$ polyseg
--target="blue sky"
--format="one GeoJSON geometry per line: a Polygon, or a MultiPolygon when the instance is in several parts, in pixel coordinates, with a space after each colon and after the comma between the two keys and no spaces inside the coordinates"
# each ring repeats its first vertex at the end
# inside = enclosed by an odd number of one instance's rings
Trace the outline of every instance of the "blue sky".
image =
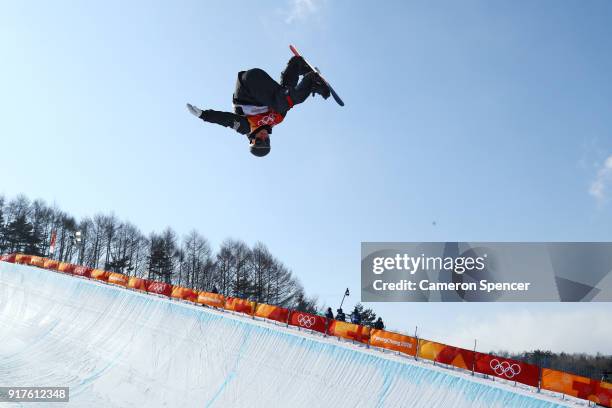
{"type": "MultiPolygon", "coordinates": [[[[195,227],[217,245],[228,236],[251,242],[262,241],[297,274],[309,293],[318,295],[322,303],[336,306],[346,285],[352,289],[349,308],[359,299],[360,241],[608,241],[612,239],[612,207],[608,197],[612,188],[612,52],[612,4],[608,1],[468,2],[366,2],[300,0],[273,2],[128,2],[13,2],[0,5],[0,194],[39,197],[79,216],[110,211],[150,232],[171,226],[182,234],[195,227]],[[293,43],[325,73],[347,104],[344,108],[316,97],[293,109],[272,136],[272,153],[263,160],[250,156],[245,138],[225,128],[204,124],[188,114],[185,103],[229,111],[237,71],[259,66],[277,77],[290,55],[288,44],[293,43]]],[[[490,305],[372,304],[392,328],[413,332],[414,326],[440,340],[469,344],[475,335],[483,339],[484,348],[517,348],[559,329],[550,349],[612,352],[612,328],[600,328],[612,311],[610,304],[496,304],[490,305]],[[499,345],[499,333],[517,315],[529,339],[509,339],[499,345]],[[577,333],[595,333],[587,343],[577,333]]]]}

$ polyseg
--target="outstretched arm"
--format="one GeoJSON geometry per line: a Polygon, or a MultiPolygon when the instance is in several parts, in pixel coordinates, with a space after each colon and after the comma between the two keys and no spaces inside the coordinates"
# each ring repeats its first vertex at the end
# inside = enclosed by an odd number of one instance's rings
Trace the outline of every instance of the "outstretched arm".
{"type": "Polygon", "coordinates": [[[243,116],[228,112],[217,111],[213,110],[204,110],[198,117],[207,122],[218,124],[225,127],[231,128],[242,134],[247,135],[250,133],[250,128],[248,120],[243,116]]]}

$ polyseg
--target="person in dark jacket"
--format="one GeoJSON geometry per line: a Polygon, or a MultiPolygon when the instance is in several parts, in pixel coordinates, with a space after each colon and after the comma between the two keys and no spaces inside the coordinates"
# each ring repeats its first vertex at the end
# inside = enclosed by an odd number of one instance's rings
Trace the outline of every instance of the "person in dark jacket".
{"type": "Polygon", "coordinates": [[[187,104],[187,108],[192,114],[205,121],[231,128],[248,137],[251,153],[260,157],[267,155],[270,151],[270,136],[273,127],[283,121],[287,113],[292,107],[305,101],[309,94],[319,94],[326,100],[331,92],[325,83],[304,61],[302,57],[293,56],[289,61],[286,68],[282,73],[280,84],[273,79],[262,69],[256,68],[239,72],[235,91],[233,95],[234,113],[211,110],[203,110],[191,104],[187,104]],[[303,79],[298,83],[300,75],[303,79]]]}
{"type": "Polygon", "coordinates": [[[219,293],[217,287],[215,286],[213,286],[213,288],[211,292],[211,293],[216,294],[218,294],[219,293]]]}
{"type": "Polygon", "coordinates": [[[334,319],[334,317],[331,307],[328,307],[328,308],[325,314],[325,317],[329,319],[334,319]]]}
{"type": "Polygon", "coordinates": [[[340,308],[336,310],[338,311],[337,312],[335,320],[342,321],[344,322],[346,318],[346,317],[342,309],[340,308]]]}
{"type": "Polygon", "coordinates": [[[385,327],[384,323],[383,322],[381,317],[378,317],[378,318],[375,323],[374,326],[375,329],[383,330],[385,327]]]}
{"type": "Polygon", "coordinates": [[[357,324],[361,324],[361,316],[356,306],[355,308],[351,315],[351,323],[357,324]]]}

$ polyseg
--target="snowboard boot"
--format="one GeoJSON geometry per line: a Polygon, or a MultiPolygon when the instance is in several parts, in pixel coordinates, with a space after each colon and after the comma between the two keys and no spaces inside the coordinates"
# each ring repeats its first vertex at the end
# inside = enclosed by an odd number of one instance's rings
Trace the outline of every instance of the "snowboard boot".
{"type": "Polygon", "coordinates": [[[330,93],[329,89],[316,72],[312,71],[303,76],[303,77],[299,84],[293,89],[289,90],[289,93],[294,104],[298,104],[304,102],[310,94],[314,95],[319,94],[326,99],[329,97],[330,93]]]}
{"type": "Polygon", "coordinates": [[[312,92],[313,96],[317,94],[321,95],[324,99],[328,99],[330,95],[330,90],[328,86],[324,80],[315,72],[307,75],[313,75],[312,92]]]}

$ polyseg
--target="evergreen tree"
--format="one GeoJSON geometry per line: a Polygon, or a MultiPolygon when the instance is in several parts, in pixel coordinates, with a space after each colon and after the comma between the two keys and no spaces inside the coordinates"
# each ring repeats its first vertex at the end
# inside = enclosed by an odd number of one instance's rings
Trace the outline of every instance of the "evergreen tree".
{"type": "Polygon", "coordinates": [[[166,283],[171,283],[173,268],[173,260],[172,258],[173,254],[168,242],[162,237],[152,234],[150,241],[149,268],[149,279],[159,279],[166,283]]]}
{"type": "Polygon", "coordinates": [[[13,221],[6,226],[5,231],[5,236],[6,246],[10,252],[20,252],[32,255],[41,255],[40,244],[42,240],[35,231],[33,225],[27,221],[25,214],[21,214],[13,221]]]}
{"type": "Polygon", "coordinates": [[[105,264],[105,268],[103,269],[114,272],[123,273],[127,270],[128,272],[132,269],[130,266],[128,257],[124,257],[122,258],[110,261],[109,262],[105,264]]]}
{"type": "Polygon", "coordinates": [[[305,295],[303,289],[300,289],[295,297],[295,302],[294,309],[300,311],[313,314],[317,314],[318,312],[317,302],[318,302],[317,298],[315,297],[310,298],[305,295]]]}
{"type": "Polygon", "coordinates": [[[361,317],[361,324],[364,325],[369,326],[373,326],[375,322],[377,317],[375,312],[371,309],[370,308],[366,308],[360,303],[356,303],[358,304],[354,307],[360,315],[361,317]]]}
{"type": "Polygon", "coordinates": [[[42,237],[40,235],[39,231],[36,230],[32,224],[28,224],[31,226],[31,233],[28,233],[26,240],[27,244],[26,245],[25,253],[32,255],[36,255],[40,256],[44,255],[42,250],[41,245],[43,241],[42,237]]]}

